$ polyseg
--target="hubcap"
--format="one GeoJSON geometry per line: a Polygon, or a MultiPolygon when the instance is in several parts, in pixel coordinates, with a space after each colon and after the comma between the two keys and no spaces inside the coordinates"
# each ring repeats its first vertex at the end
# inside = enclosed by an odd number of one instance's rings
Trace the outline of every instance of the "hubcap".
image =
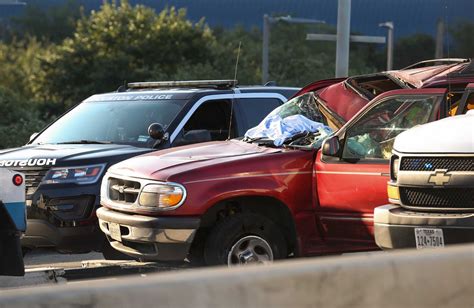
{"type": "Polygon", "coordinates": [[[247,264],[257,264],[268,263],[273,261],[273,253],[271,248],[267,241],[262,238],[258,236],[250,235],[252,236],[246,236],[240,239],[233,245],[228,254],[228,266],[231,266],[247,264]]]}

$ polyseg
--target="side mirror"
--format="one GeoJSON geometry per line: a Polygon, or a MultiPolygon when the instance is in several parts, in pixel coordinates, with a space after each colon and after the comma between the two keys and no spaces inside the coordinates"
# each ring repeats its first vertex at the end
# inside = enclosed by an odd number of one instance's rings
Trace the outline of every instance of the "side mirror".
{"type": "Polygon", "coordinates": [[[198,143],[212,141],[212,137],[210,131],[203,129],[199,130],[191,130],[185,133],[183,137],[179,141],[178,139],[175,145],[185,145],[198,143]]]}
{"type": "Polygon", "coordinates": [[[322,154],[327,156],[331,156],[335,157],[338,156],[340,149],[340,144],[339,139],[337,136],[333,136],[329,138],[328,138],[323,142],[322,149],[322,154]]]}
{"type": "Polygon", "coordinates": [[[158,123],[152,123],[148,128],[148,133],[150,137],[156,140],[160,140],[159,141],[163,140],[165,133],[162,125],[158,123]]]}
{"type": "Polygon", "coordinates": [[[36,132],[32,134],[31,135],[29,139],[30,142],[35,139],[38,135],[40,133],[36,132]]]}

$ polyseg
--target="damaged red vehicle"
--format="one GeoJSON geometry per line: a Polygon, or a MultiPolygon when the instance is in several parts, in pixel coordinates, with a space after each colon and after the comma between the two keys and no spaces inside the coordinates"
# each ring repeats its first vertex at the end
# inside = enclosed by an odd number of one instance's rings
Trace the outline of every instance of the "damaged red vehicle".
{"type": "Polygon", "coordinates": [[[332,129],[334,133],[327,138],[321,131],[311,133],[301,132],[285,139],[277,146],[275,140],[263,137],[208,143],[166,150],[129,159],[110,168],[102,183],[101,200],[102,207],[97,212],[101,229],[107,235],[112,247],[135,258],[147,260],[198,260],[210,265],[217,264],[231,265],[266,262],[291,256],[304,256],[378,249],[373,239],[373,208],[387,202],[386,184],[389,178],[389,159],[394,138],[400,133],[414,126],[449,116],[462,100],[463,91],[467,84],[474,81],[474,65],[469,61],[449,60],[439,65],[421,63],[404,70],[350,78],[320,81],[306,87],[294,98],[270,115],[282,117],[302,116],[332,129]]]}

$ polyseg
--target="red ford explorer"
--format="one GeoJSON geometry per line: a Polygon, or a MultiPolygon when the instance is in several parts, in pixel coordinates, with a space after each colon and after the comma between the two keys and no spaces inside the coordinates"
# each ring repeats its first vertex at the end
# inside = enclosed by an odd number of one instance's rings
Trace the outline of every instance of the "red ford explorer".
{"type": "Polygon", "coordinates": [[[386,189],[389,178],[389,159],[394,139],[398,134],[412,127],[448,116],[452,109],[462,105],[463,93],[468,83],[473,81],[474,66],[470,61],[448,62],[441,65],[422,64],[403,70],[354,78],[321,81],[307,87],[296,97],[269,115],[314,121],[336,132],[327,138],[321,131],[295,133],[277,144],[276,139],[262,137],[201,144],[166,150],[129,159],[110,168],[102,181],[101,201],[102,207],[97,212],[101,230],[107,235],[112,247],[135,258],[147,260],[201,260],[208,264],[241,264],[266,262],[291,256],[303,256],[377,249],[373,236],[373,208],[387,203],[386,189]]]}

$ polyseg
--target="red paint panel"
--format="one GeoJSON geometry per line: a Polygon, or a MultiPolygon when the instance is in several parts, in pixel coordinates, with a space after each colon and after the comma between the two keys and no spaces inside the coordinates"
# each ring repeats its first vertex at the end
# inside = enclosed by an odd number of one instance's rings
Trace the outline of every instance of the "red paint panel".
{"type": "Polygon", "coordinates": [[[319,97],[326,102],[327,107],[347,121],[349,120],[360,110],[369,102],[367,100],[359,95],[351,89],[345,86],[345,82],[341,82],[336,84],[329,86],[318,93],[319,97]]]}

